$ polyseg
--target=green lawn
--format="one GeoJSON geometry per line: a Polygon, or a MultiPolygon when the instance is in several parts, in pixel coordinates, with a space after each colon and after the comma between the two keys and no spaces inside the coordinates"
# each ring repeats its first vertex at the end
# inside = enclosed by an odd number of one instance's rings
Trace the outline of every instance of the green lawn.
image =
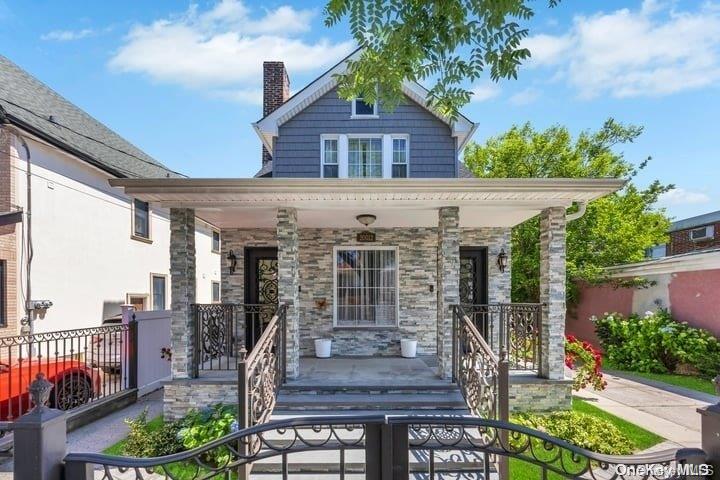
{"type": "Polygon", "coordinates": [[[705,378],[687,375],[671,374],[647,373],[624,370],[615,366],[607,358],[603,358],[603,369],[613,370],[634,376],[665,383],[676,386],[685,388],[696,391],[713,395],[717,395],[712,381],[705,378]]]}
{"type": "MultiPolygon", "coordinates": [[[[629,422],[604,411],[587,402],[574,398],[572,407],[573,411],[585,413],[604,420],[615,425],[625,434],[632,444],[636,451],[644,450],[664,440],[663,438],[653,433],[643,429],[629,422]]],[[[541,468],[518,459],[510,459],[510,475],[513,480],[533,480],[542,478],[541,468]]],[[[548,472],[547,480],[559,480],[564,477],[548,472]]]]}

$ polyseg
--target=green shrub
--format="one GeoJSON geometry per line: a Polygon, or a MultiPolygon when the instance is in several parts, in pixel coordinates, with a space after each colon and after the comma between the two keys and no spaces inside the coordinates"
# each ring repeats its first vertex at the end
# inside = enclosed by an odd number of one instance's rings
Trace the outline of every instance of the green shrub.
{"type": "Polygon", "coordinates": [[[599,453],[614,455],[626,455],[632,453],[633,446],[630,440],[614,425],[604,419],[585,413],[573,411],[563,411],[545,415],[539,414],[520,413],[512,416],[511,422],[544,432],[550,435],[564,440],[574,445],[599,453]]]}
{"type": "MultiPolygon", "coordinates": [[[[181,421],[182,426],[177,435],[185,449],[197,448],[225,435],[238,430],[235,407],[228,405],[218,404],[211,407],[189,412],[181,421]]],[[[230,451],[225,447],[219,447],[210,451],[204,456],[203,460],[211,464],[220,465],[226,462],[230,457],[230,451]]]]}
{"type": "Polygon", "coordinates": [[[135,457],[153,457],[173,454],[183,450],[183,446],[178,437],[181,426],[179,422],[175,422],[163,423],[160,428],[150,428],[147,421],[147,408],[136,419],[128,419],[125,421],[129,428],[129,433],[123,448],[123,454],[135,457]]]}
{"type": "Polygon", "coordinates": [[[651,373],[674,373],[681,367],[685,374],[694,371],[704,376],[714,376],[720,367],[720,341],[706,330],[690,327],[684,322],[676,322],[665,309],[647,313],[643,316],[633,315],[627,318],[617,313],[607,314],[601,318],[593,319],[602,347],[612,364],[622,369],[651,373]]]}

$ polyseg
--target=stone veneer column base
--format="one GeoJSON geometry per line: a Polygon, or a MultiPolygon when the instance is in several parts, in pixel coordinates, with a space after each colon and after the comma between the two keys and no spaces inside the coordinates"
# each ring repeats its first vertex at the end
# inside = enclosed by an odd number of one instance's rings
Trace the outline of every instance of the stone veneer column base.
{"type": "Polygon", "coordinates": [[[552,380],[531,376],[511,375],[509,389],[509,404],[511,413],[520,412],[540,412],[564,410],[570,410],[572,403],[572,380],[552,380]]]}
{"type": "Polygon", "coordinates": [[[197,378],[195,379],[176,379],[164,383],[163,414],[164,420],[169,421],[180,419],[192,409],[201,409],[218,403],[231,404],[237,404],[238,400],[237,393],[237,378],[217,379],[197,378]]]}

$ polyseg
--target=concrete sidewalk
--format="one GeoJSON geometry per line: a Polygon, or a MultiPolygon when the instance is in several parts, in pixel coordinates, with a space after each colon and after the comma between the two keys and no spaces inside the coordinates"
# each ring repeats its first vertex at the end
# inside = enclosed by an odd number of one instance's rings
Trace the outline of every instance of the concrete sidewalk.
{"type": "Polygon", "coordinates": [[[576,397],[587,401],[606,411],[667,439],[663,444],[666,448],[677,447],[693,447],[700,448],[701,440],[701,419],[697,409],[709,405],[711,402],[678,394],[663,388],[658,388],[659,384],[649,385],[611,374],[605,374],[607,388],[600,392],[585,389],[576,393],[576,397]]]}

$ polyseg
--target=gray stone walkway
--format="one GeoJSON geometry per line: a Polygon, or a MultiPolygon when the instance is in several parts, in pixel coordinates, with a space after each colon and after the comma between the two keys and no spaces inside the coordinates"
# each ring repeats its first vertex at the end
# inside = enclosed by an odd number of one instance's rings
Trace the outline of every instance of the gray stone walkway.
{"type": "Polygon", "coordinates": [[[666,389],[658,388],[661,384],[650,385],[606,373],[607,387],[604,391],[581,390],[575,396],[591,403],[604,410],[661,436],[668,441],[663,443],[664,448],[683,447],[700,447],[701,440],[700,431],[700,416],[696,409],[709,405],[710,398],[699,399],[678,394],[676,389],[666,389]]]}

